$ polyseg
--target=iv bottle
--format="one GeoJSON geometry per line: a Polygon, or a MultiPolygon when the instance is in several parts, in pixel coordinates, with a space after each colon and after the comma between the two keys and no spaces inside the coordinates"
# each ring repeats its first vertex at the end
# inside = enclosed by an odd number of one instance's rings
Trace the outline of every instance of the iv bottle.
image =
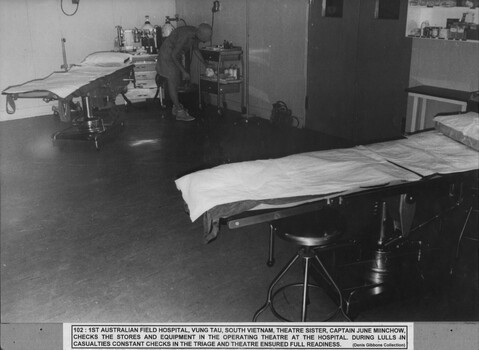
{"type": "Polygon", "coordinates": [[[142,46],[144,46],[146,51],[150,54],[154,52],[156,48],[155,47],[153,38],[154,28],[152,24],[150,22],[148,14],[146,17],[145,15],[145,22],[142,28],[143,37],[142,42],[142,46]]]}
{"type": "Polygon", "coordinates": [[[154,27],[153,26],[150,22],[149,17],[147,14],[145,17],[145,22],[142,28],[143,32],[148,36],[152,36],[154,27]]]}

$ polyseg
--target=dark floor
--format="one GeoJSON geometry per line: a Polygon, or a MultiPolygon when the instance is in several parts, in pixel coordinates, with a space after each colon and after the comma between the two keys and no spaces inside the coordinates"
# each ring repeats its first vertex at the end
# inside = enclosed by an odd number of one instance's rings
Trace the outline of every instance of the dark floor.
{"type": "MultiPolygon", "coordinates": [[[[231,114],[219,117],[213,112],[195,122],[177,122],[155,104],[136,107],[122,114],[125,124],[123,131],[97,151],[91,143],[76,142],[59,147],[52,147],[50,134],[66,126],[51,116],[1,122],[1,321],[7,322],[249,322],[257,308],[262,305],[269,282],[295,251],[294,247],[278,241],[275,267],[266,267],[268,232],[267,224],[233,230],[223,227],[218,238],[210,244],[203,244],[201,222],[192,223],[184,212],[182,199],[174,184],[176,178],[191,171],[233,161],[280,156],[292,153],[343,146],[347,143],[311,131],[273,128],[266,122],[235,123],[238,117],[231,114]]],[[[450,252],[440,251],[441,279],[430,288],[412,290],[401,298],[380,303],[373,300],[357,315],[356,321],[415,321],[478,320],[477,247],[465,243],[450,275],[450,252]]],[[[318,294],[319,301],[311,306],[311,320],[319,320],[336,308],[327,295],[318,294]]],[[[447,245],[456,240],[466,209],[461,207],[456,221],[452,222],[447,245]]],[[[276,321],[270,313],[265,313],[260,321],[276,321]]],[[[334,320],[344,320],[339,314],[334,320]]]]}

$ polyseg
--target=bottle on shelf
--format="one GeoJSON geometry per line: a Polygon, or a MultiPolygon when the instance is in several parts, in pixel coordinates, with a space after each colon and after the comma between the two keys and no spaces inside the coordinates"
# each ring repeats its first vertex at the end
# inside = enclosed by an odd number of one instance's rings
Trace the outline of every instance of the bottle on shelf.
{"type": "Polygon", "coordinates": [[[240,71],[239,66],[235,64],[234,67],[234,75],[235,79],[239,79],[240,77],[240,71]]]}
{"type": "Polygon", "coordinates": [[[153,25],[151,23],[148,15],[146,15],[145,18],[145,22],[142,28],[142,45],[145,49],[147,53],[151,54],[156,53],[156,49],[154,37],[154,33],[155,29],[153,25]]]}

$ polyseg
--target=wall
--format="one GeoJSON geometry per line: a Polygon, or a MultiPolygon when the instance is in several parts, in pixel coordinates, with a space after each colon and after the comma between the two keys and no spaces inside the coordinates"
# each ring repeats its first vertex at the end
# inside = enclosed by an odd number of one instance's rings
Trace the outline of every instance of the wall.
{"type": "Polygon", "coordinates": [[[479,89],[479,72],[478,68],[479,46],[478,42],[460,42],[441,40],[413,39],[410,78],[410,86],[423,85],[431,85],[439,87],[469,91],[474,91],[479,89]]]}
{"type": "MultiPolygon", "coordinates": [[[[115,26],[119,25],[126,29],[143,26],[145,15],[149,15],[152,24],[162,25],[166,15],[172,16],[176,13],[175,0],[81,0],[77,13],[72,16],[67,16],[61,12],[61,0],[0,0],[0,90],[34,79],[43,78],[54,71],[58,71],[63,63],[61,37],[66,39],[67,60],[69,64],[78,63],[91,52],[112,50],[116,31],[115,26]]],[[[5,95],[0,97],[0,121],[11,119],[51,114],[51,105],[37,99],[31,100],[25,99],[16,101],[17,111],[14,115],[8,115],[5,110],[5,95]]],[[[63,0],[63,7],[66,13],[72,13],[76,7],[70,0],[63,0]]]]}
{"type": "MultiPolygon", "coordinates": [[[[308,0],[221,0],[221,10],[215,14],[214,25],[213,44],[221,44],[225,39],[246,48],[246,23],[249,27],[249,114],[269,118],[273,103],[279,100],[284,101],[292,110],[294,115],[298,117],[303,125],[305,116],[304,103],[306,92],[306,64],[308,0]]],[[[177,13],[189,23],[196,24],[203,22],[211,23],[213,0],[177,0],[177,13]]],[[[230,95],[227,103],[239,111],[239,96],[230,95]]]]}
{"type": "MultiPolygon", "coordinates": [[[[412,50],[411,65],[409,86],[428,85],[452,89],[468,91],[479,91],[479,72],[478,68],[479,56],[479,43],[475,42],[460,42],[441,40],[415,39],[413,39],[412,50]]],[[[439,112],[446,112],[459,110],[458,106],[436,102],[428,102],[426,123],[426,127],[433,127],[432,117],[439,112]]],[[[412,98],[408,99],[408,115],[406,127],[408,131],[412,106],[412,98]]]]}
{"type": "MultiPolygon", "coordinates": [[[[69,18],[60,11],[60,0],[0,0],[0,91],[11,85],[43,77],[60,68],[62,61],[61,38],[65,38],[68,63],[78,63],[89,53],[102,50],[111,50],[116,33],[115,26],[120,25],[126,28],[138,27],[143,23],[144,15],[150,15],[153,24],[164,24],[164,16],[178,13],[191,24],[211,21],[212,0],[81,0],[78,12],[69,18]]],[[[284,100],[297,116],[304,121],[304,97],[306,93],[306,57],[308,0],[221,0],[221,11],[216,14],[213,41],[216,45],[226,39],[244,47],[246,42],[246,10],[250,26],[250,113],[268,118],[272,103],[279,99],[284,100]]],[[[478,43],[463,43],[414,39],[411,63],[410,86],[424,84],[466,90],[479,90],[479,72],[476,65],[479,52],[478,43]]],[[[17,113],[8,116],[5,111],[5,95],[0,97],[0,121],[47,114],[51,114],[51,106],[39,100],[17,100],[17,113]]],[[[75,8],[69,0],[64,0],[65,12],[72,12],[75,8]]],[[[237,104],[240,99],[232,97],[237,104]]]]}

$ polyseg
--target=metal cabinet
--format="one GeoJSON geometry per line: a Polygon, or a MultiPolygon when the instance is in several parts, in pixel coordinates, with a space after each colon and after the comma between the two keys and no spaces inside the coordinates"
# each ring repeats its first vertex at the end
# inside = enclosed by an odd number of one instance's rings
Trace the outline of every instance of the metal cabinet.
{"type": "Polygon", "coordinates": [[[361,144],[396,138],[402,136],[402,122],[407,110],[407,95],[403,92],[409,85],[412,40],[404,36],[408,1],[397,2],[399,12],[397,19],[379,19],[377,13],[377,0],[363,0],[361,1],[344,1],[342,17],[331,17],[324,15],[321,1],[311,1],[308,28],[306,127],[333,136],[352,141],[356,144],[361,144]]]}
{"type": "Polygon", "coordinates": [[[200,50],[203,58],[208,64],[214,66],[214,75],[208,76],[205,74],[200,74],[199,85],[199,103],[201,109],[203,104],[203,94],[208,93],[216,95],[218,112],[221,114],[226,107],[225,94],[236,93],[241,93],[241,107],[243,112],[245,110],[244,103],[244,85],[243,74],[244,70],[243,57],[243,50],[239,47],[228,49],[213,47],[208,47],[200,50]],[[228,66],[233,64],[237,66],[236,71],[236,75],[231,75],[227,73],[228,66]]]}

